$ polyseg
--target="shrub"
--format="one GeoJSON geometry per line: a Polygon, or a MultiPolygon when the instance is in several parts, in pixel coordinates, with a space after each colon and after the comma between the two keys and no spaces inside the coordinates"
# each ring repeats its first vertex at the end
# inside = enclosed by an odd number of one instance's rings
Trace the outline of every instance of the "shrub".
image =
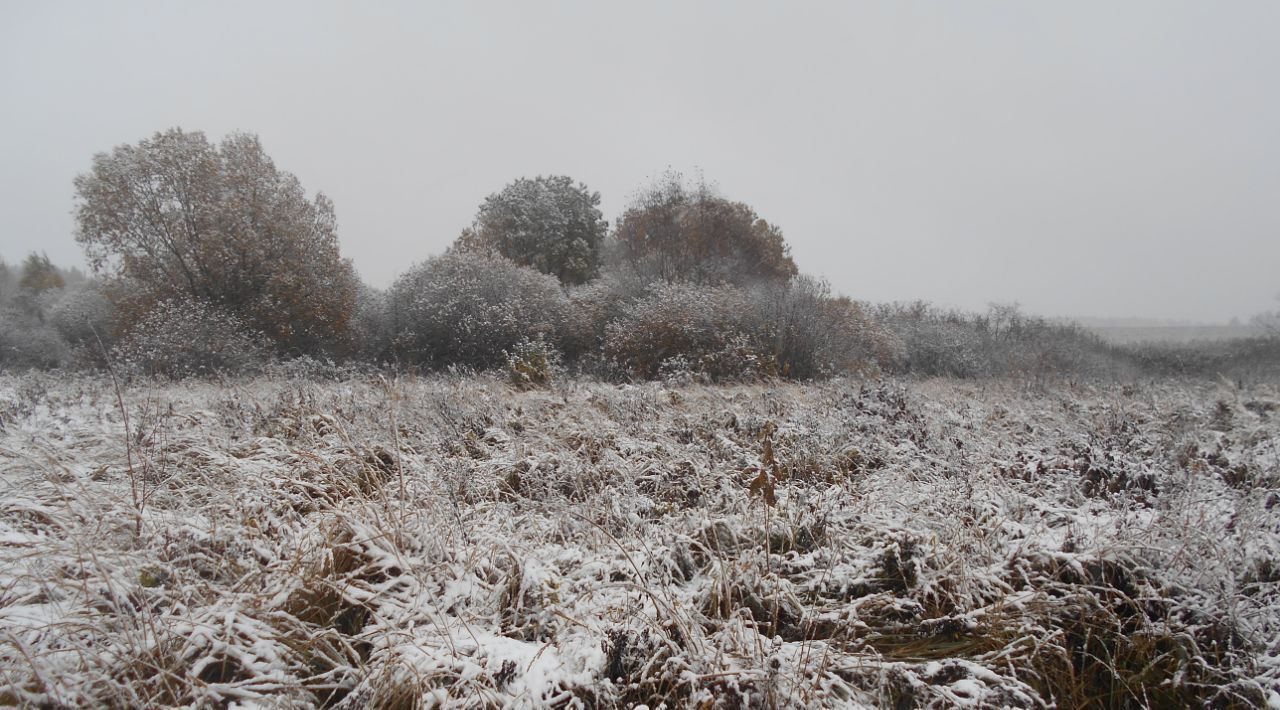
{"type": "Polygon", "coordinates": [[[848,298],[832,298],[826,282],[802,276],[787,283],[762,283],[746,289],[726,285],[710,286],[685,283],[653,285],[645,296],[623,306],[607,327],[603,352],[627,374],[639,378],[738,380],[772,376],[808,379],[875,367],[893,356],[892,337],[848,298]]]}
{"type": "Polygon", "coordinates": [[[753,343],[743,317],[748,312],[749,302],[743,291],[731,286],[705,286],[683,283],[653,285],[646,296],[626,306],[621,315],[607,326],[604,347],[604,355],[613,360],[629,375],[644,379],[659,377],[678,362],[681,368],[713,381],[747,379],[777,373],[776,364],[764,347],[753,343]]]}
{"type": "Polygon", "coordinates": [[[1263,379],[1280,374],[1280,336],[1272,336],[1213,341],[1196,341],[1185,343],[1144,342],[1121,347],[1120,351],[1147,374],[1162,376],[1230,377],[1237,379],[1263,379]]]}
{"type": "Polygon", "coordinates": [[[873,367],[892,357],[891,338],[877,323],[867,316],[858,304],[845,297],[832,298],[827,282],[802,275],[784,284],[760,284],[750,290],[750,331],[769,344],[782,375],[798,379],[808,379],[873,367]]]}
{"type": "Polygon", "coordinates": [[[57,299],[50,302],[47,308],[49,322],[66,342],[73,346],[98,350],[102,345],[109,346],[115,337],[117,325],[114,306],[96,283],[86,283],[75,287],[70,286],[62,290],[57,299]]]}
{"type": "Polygon", "coordinates": [[[908,373],[935,376],[974,377],[990,373],[989,360],[983,355],[983,342],[973,325],[958,311],[943,311],[922,301],[910,304],[891,304],[878,307],[877,318],[902,344],[899,358],[895,363],[896,369],[908,373]]]}
{"type": "Polygon", "coordinates": [[[394,353],[404,361],[431,366],[460,365],[482,368],[502,366],[506,353],[522,340],[542,337],[553,343],[567,312],[567,301],[556,278],[516,264],[499,255],[468,251],[454,251],[414,267],[394,284],[389,295],[394,353]]]}
{"type": "Polygon", "coordinates": [[[1051,377],[1071,376],[1095,376],[1119,373],[1125,366],[1125,358],[1095,335],[1075,324],[1057,323],[1021,314],[1015,306],[993,305],[987,314],[980,315],[940,309],[923,302],[910,304],[892,304],[878,307],[876,318],[902,342],[901,355],[894,364],[899,371],[918,375],[961,377],[1009,376],[1027,379],[1041,384],[1051,377]]]}
{"type": "Polygon", "coordinates": [[[608,325],[622,316],[633,302],[645,296],[650,291],[648,282],[632,273],[613,270],[605,272],[595,280],[568,290],[567,295],[568,314],[559,335],[561,350],[567,360],[575,361],[599,355],[604,345],[608,325]]]}
{"type": "Polygon", "coordinates": [[[512,383],[521,388],[541,387],[550,383],[560,362],[559,353],[554,346],[540,338],[534,339],[526,338],[517,343],[506,355],[506,370],[512,383]]]}
{"type": "Polygon", "coordinates": [[[31,368],[53,368],[65,365],[69,361],[70,350],[65,342],[51,326],[24,317],[13,311],[0,312],[0,370],[19,370],[31,368]]]}
{"type": "Polygon", "coordinates": [[[235,316],[204,302],[181,299],[169,299],[157,303],[113,349],[113,359],[128,372],[162,375],[175,378],[223,373],[244,373],[259,370],[268,360],[269,344],[263,337],[250,331],[235,316]]]}
{"type": "Polygon", "coordinates": [[[96,340],[93,331],[97,328],[103,341],[109,343],[114,329],[114,312],[96,284],[87,282],[76,270],[61,270],[42,255],[31,254],[23,264],[20,278],[0,261],[0,368],[18,369],[67,367],[86,360],[83,354],[90,352],[88,345],[96,340]]]}

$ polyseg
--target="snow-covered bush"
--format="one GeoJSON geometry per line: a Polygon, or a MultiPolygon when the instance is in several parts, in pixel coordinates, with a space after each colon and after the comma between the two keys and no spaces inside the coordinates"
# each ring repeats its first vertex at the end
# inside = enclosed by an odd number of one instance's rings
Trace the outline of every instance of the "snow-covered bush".
{"type": "Polygon", "coordinates": [[[269,359],[269,346],[263,338],[248,329],[234,316],[210,304],[182,299],[169,299],[158,303],[148,314],[141,318],[113,349],[112,358],[120,367],[131,372],[177,377],[230,373],[239,374],[255,372],[263,367],[269,359]]]}
{"type": "Polygon", "coordinates": [[[714,186],[700,178],[688,183],[679,172],[669,171],[649,186],[641,190],[619,219],[606,254],[616,267],[627,269],[667,282],[688,281],[705,284],[731,283],[739,286],[760,281],[786,282],[797,274],[798,270],[780,229],[762,218],[748,205],[730,200],[718,194],[714,186]]]}
{"type": "Polygon", "coordinates": [[[619,317],[607,326],[603,352],[631,376],[647,379],[661,376],[668,361],[678,357],[683,367],[700,376],[715,381],[749,379],[777,373],[777,364],[768,348],[768,343],[751,337],[746,317],[750,308],[750,300],[745,292],[732,286],[706,286],[684,283],[654,284],[646,296],[628,305],[619,317]]]}
{"type": "Polygon", "coordinates": [[[894,304],[882,306],[878,309],[878,320],[895,335],[902,344],[901,357],[896,364],[898,369],[907,373],[936,376],[974,377],[991,374],[990,359],[984,356],[983,340],[965,316],[958,312],[940,310],[924,302],[917,302],[912,304],[894,304]]]}
{"type": "Polygon", "coordinates": [[[1271,336],[1214,341],[1196,341],[1189,343],[1173,343],[1149,342],[1133,344],[1123,348],[1124,354],[1145,373],[1157,376],[1172,376],[1227,377],[1237,380],[1266,381],[1280,375],[1280,336],[1271,336]]]}
{"type": "Polygon", "coordinates": [[[785,284],[761,284],[749,290],[749,328],[757,337],[770,344],[775,359],[783,375],[798,379],[809,379],[854,370],[866,370],[892,358],[893,349],[889,335],[854,302],[844,297],[832,297],[829,286],[825,281],[801,275],[785,284]]]}
{"type": "Polygon", "coordinates": [[[630,304],[648,294],[648,282],[631,272],[611,270],[603,273],[599,278],[568,290],[568,315],[559,334],[562,353],[569,360],[590,360],[601,352],[608,325],[623,315],[630,304]]]}
{"type": "Polygon", "coordinates": [[[1018,337],[993,345],[996,374],[1020,377],[1042,384],[1049,379],[1057,376],[1094,377],[1120,372],[1127,365],[1118,359],[1116,352],[1096,335],[1074,324],[1054,324],[1039,318],[1026,318],[1018,337]]]}
{"type": "Polygon", "coordinates": [[[603,351],[633,377],[671,379],[688,375],[716,381],[776,376],[807,379],[874,367],[891,356],[891,337],[849,299],[831,297],[827,283],[803,276],[787,283],[762,283],[749,288],[679,284],[654,285],[645,296],[625,306],[607,327],[603,351]]]}
{"type": "Polygon", "coordinates": [[[66,343],[50,325],[26,318],[13,311],[0,312],[0,370],[60,367],[68,361],[70,350],[66,343]]]}
{"type": "Polygon", "coordinates": [[[78,286],[70,286],[61,290],[56,299],[51,299],[47,308],[48,320],[66,342],[72,346],[92,349],[111,344],[116,330],[116,310],[98,283],[87,282],[78,286]]]}
{"type": "Polygon", "coordinates": [[[392,327],[394,335],[393,350],[397,357],[409,362],[431,366],[460,365],[483,368],[503,365],[506,353],[523,339],[543,337],[553,344],[567,313],[567,301],[556,278],[519,265],[498,255],[459,250],[428,260],[397,279],[389,294],[392,327]]]}
{"type": "Polygon", "coordinates": [[[881,305],[875,312],[876,319],[902,342],[902,355],[893,362],[898,371],[917,375],[964,377],[1013,377],[1043,384],[1050,378],[1112,376],[1131,370],[1136,363],[1132,357],[1076,324],[1051,322],[1043,318],[1021,314],[1016,305],[993,304],[986,314],[971,314],[941,309],[923,302],[881,305]]]}

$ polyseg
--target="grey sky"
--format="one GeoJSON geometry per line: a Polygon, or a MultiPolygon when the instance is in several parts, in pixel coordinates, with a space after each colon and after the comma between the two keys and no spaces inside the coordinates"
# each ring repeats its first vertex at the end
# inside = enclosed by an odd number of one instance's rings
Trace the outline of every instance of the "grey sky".
{"type": "Polygon", "coordinates": [[[1031,311],[1052,315],[1140,316],[1218,321],[1276,308],[1280,264],[1280,2],[1073,2],[851,3],[641,2],[619,3],[1,2],[0,7],[0,256],[12,263],[37,249],[63,264],[82,263],[72,236],[72,177],[88,168],[92,154],[172,126],[203,130],[215,139],[237,128],[257,133],[279,166],[335,199],[343,248],[367,282],[383,287],[410,264],[442,250],[470,220],[482,198],[518,176],[567,173],[600,191],[611,223],[635,189],[668,167],[702,173],[784,230],[801,270],[825,276],[846,295],[869,300],[926,299],[967,308],[1016,299],[1031,311]]]}

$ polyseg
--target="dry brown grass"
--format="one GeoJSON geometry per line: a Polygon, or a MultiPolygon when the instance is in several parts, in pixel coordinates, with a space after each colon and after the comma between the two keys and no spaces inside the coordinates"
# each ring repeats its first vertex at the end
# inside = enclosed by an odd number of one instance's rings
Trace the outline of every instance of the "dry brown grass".
{"type": "Polygon", "coordinates": [[[833,382],[820,385],[621,387],[570,381],[528,391],[485,377],[317,382],[281,377],[226,384],[133,384],[115,396],[110,381],[0,380],[0,459],[0,703],[35,706],[217,706],[239,701],[289,707],[668,707],[873,706],[1084,707],[1259,706],[1280,697],[1280,579],[1270,561],[1280,555],[1280,505],[1274,492],[1280,425],[1266,409],[1238,404],[1278,399],[1273,389],[1231,393],[1172,382],[1120,392],[1079,387],[1033,392],[1014,384],[833,382]],[[130,437],[122,439],[121,402],[131,416],[130,437]]]}

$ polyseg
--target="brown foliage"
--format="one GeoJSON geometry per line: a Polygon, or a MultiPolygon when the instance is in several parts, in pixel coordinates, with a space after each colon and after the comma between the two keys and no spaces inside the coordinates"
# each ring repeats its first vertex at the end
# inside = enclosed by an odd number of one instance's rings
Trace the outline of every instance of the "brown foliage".
{"type": "Polygon", "coordinates": [[[760,280],[787,280],[799,273],[780,230],[759,217],[750,206],[720,197],[704,181],[687,188],[680,174],[669,172],[654,185],[642,192],[620,219],[614,237],[620,259],[665,281],[688,280],[703,283],[726,283],[742,284],[760,280]]]}

